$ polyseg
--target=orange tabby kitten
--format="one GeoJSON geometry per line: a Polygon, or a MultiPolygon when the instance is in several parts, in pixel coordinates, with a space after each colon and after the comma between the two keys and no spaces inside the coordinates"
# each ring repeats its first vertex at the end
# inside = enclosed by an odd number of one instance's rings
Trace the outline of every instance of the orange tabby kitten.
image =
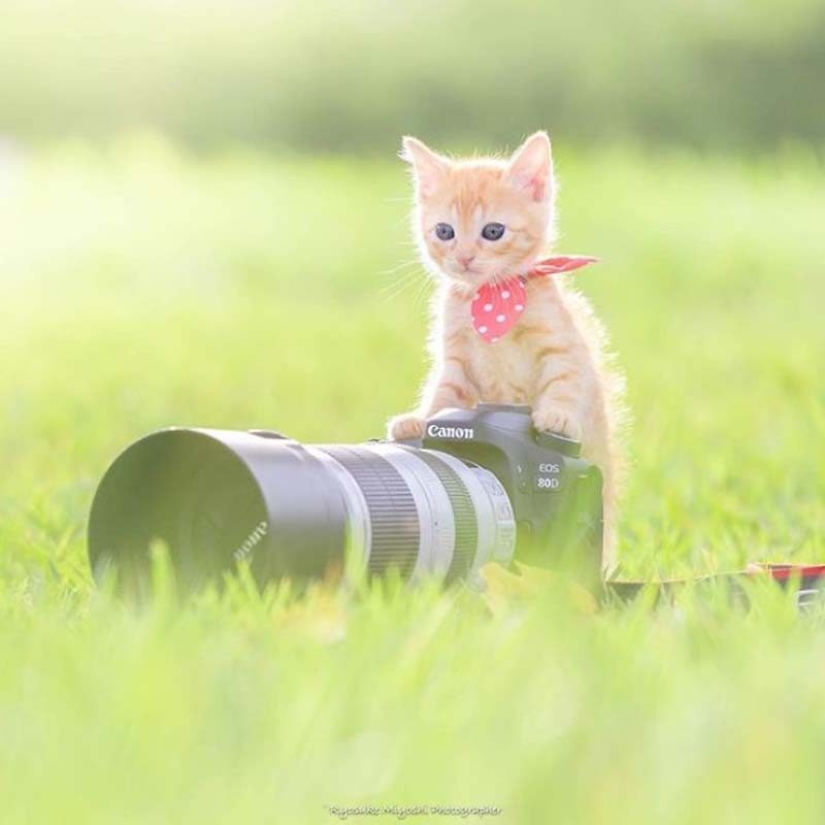
{"type": "Polygon", "coordinates": [[[621,380],[609,367],[605,352],[606,336],[586,299],[568,285],[566,278],[536,271],[536,264],[554,241],[554,183],[550,141],[544,131],[529,137],[508,161],[489,159],[450,160],[436,153],[415,138],[404,137],[402,157],[412,165],[415,185],[414,233],[426,268],[439,277],[430,343],[433,364],[416,411],[393,418],[387,425],[390,439],[416,438],[422,434],[424,420],[447,407],[472,407],[480,401],[531,405],[535,427],[581,440],[583,455],[600,467],[604,476],[605,518],[605,567],[613,566],[616,498],[621,462],[616,438],[621,408],[621,380]],[[509,299],[507,323],[489,331],[483,324],[490,294],[509,299]],[[510,283],[520,290],[514,299],[510,297],[510,283]]]}

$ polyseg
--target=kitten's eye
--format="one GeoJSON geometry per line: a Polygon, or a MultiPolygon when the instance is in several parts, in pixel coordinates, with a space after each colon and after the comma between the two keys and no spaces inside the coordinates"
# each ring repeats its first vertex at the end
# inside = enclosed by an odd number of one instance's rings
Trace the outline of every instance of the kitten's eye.
{"type": "Polygon", "coordinates": [[[438,223],[435,228],[436,235],[440,240],[445,241],[453,239],[455,235],[453,227],[446,223],[438,223]]]}
{"type": "Polygon", "coordinates": [[[503,235],[505,231],[505,226],[500,223],[493,222],[484,226],[481,233],[483,238],[490,241],[495,241],[500,239],[503,235]]]}

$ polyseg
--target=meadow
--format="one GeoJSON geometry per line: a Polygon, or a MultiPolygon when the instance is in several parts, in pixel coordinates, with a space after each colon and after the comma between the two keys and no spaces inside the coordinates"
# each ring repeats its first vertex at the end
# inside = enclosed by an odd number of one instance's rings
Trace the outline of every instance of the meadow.
{"type": "MultiPolygon", "coordinates": [[[[685,591],[676,605],[653,609],[648,600],[592,614],[560,582],[544,584],[533,597],[506,596],[491,611],[470,591],[375,585],[356,598],[318,589],[299,599],[285,585],[261,596],[243,581],[182,606],[163,594],[151,608],[135,611],[93,586],[85,554],[85,519],[96,483],[112,457],[135,437],[169,424],[278,429],[304,441],[355,441],[382,434],[386,418],[411,406],[423,372],[428,287],[407,237],[408,183],[400,162],[229,149],[196,156],[149,132],[97,147],[67,140],[27,152],[4,145],[0,155],[0,791],[3,823],[331,822],[355,805],[498,806],[486,820],[504,823],[765,823],[822,821],[825,719],[822,612],[798,616],[791,597],[755,581],[748,612],[714,592],[685,591]]],[[[621,575],[651,578],[737,569],[752,560],[825,561],[825,277],[825,167],[815,153],[792,148],[745,162],[682,151],[576,150],[562,143],[554,148],[561,181],[561,251],[595,254],[604,261],[579,277],[607,325],[627,379],[635,423],[627,439],[632,465],[621,525],[621,575]]],[[[458,821],[458,817],[409,815],[409,821],[458,821]]]]}

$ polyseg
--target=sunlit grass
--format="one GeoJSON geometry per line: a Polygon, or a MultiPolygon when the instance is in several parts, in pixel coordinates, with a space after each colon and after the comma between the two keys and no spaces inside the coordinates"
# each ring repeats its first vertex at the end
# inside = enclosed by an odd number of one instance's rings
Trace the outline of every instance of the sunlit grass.
{"type": "MultiPolygon", "coordinates": [[[[405,173],[401,165],[232,153],[194,161],[157,138],[143,137],[100,150],[70,144],[8,161],[0,181],[0,465],[0,783],[4,822],[332,821],[326,806],[360,803],[498,805],[500,822],[783,822],[822,819],[823,643],[817,614],[801,621],[781,592],[754,584],[755,610],[746,614],[712,593],[686,594],[679,609],[652,613],[644,604],[591,616],[561,585],[533,600],[511,599],[491,618],[473,593],[404,592],[390,583],[353,599],[321,589],[298,601],[286,588],[258,597],[240,582],[221,598],[211,593],[183,609],[166,601],[138,614],[92,588],[85,556],[84,523],[94,486],[114,454],[138,435],[167,424],[275,428],[307,441],[354,441],[381,434],[386,417],[411,405],[422,372],[427,303],[420,278],[401,283],[408,258],[405,173]]],[[[636,427],[630,441],[634,463],[622,524],[622,572],[638,576],[734,569],[759,558],[821,561],[825,556],[825,474],[821,446],[825,437],[823,169],[805,155],[744,166],[688,156],[570,155],[560,146],[563,251],[594,253],[605,262],[580,278],[610,328],[629,382],[636,427]]]]}

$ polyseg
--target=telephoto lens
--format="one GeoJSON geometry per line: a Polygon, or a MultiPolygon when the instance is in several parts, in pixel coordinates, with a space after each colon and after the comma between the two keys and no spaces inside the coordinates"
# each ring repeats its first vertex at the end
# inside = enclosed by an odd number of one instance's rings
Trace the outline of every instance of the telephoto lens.
{"type": "Polygon", "coordinates": [[[517,538],[513,509],[505,489],[492,472],[447,453],[392,443],[307,446],[273,432],[173,428],[153,433],[131,445],[114,461],[99,485],[91,510],[88,538],[90,561],[97,579],[114,567],[118,589],[136,596],[148,595],[151,587],[151,545],[159,540],[167,546],[178,588],[189,593],[246,563],[260,586],[285,576],[298,581],[322,577],[332,568],[344,569],[346,552],[370,575],[384,575],[392,568],[409,581],[434,576],[447,582],[470,577],[488,561],[510,562],[517,538]]]}

